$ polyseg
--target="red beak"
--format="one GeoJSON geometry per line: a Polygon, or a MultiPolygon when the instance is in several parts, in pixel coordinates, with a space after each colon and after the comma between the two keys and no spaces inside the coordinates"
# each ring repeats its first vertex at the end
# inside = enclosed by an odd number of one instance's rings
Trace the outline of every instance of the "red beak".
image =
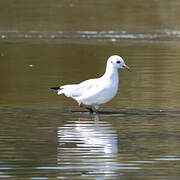
{"type": "Polygon", "coordinates": [[[124,65],[123,68],[128,69],[126,70],[131,71],[129,67],[126,65],[124,65]]]}

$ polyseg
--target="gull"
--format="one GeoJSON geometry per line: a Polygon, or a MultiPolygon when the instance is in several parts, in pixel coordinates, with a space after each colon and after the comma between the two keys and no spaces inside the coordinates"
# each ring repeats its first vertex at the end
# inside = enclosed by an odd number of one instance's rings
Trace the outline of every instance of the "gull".
{"type": "Polygon", "coordinates": [[[118,69],[121,68],[128,69],[126,70],[130,71],[130,69],[125,63],[121,56],[115,55],[113,55],[108,58],[104,75],[98,78],[86,80],[78,84],[73,84],[65,85],[58,87],[52,87],[51,90],[55,92],[59,95],[63,94],[67,97],[69,97],[77,101],[79,107],[89,110],[91,114],[92,113],[94,112],[92,108],[86,107],[83,105],[94,106],[96,114],[98,111],[100,105],[108,102],[113,99],[113,97],[117,94],[118,90],[119,82],[119,78],[118,69]]]}

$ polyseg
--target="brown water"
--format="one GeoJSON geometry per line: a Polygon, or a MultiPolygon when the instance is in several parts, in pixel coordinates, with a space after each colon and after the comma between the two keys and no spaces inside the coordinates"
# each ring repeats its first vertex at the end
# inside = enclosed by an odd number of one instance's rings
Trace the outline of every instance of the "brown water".
{"type": "Polygon", "coordinates": [[[107,1],[70,1],[39,1],[8,0],[0,2],[0,83],[0,179],[30,179],[34,180],[47,179],[145,179],[173,180],[180,178],[180,120],[180,85],[179,81],[180,73],[180,26],[179,22],[180,10],[180,4],[179,0],[169,1],[163,0],[147,2],[140,0],[122,2],[117,0],[107,1]],[[63,96],[58,96],[50,91],[49,87],[72,83],[77,83],[89,78],[99,77],[103,74],[107,58],[114,53],[122,56],[133,71],[130,73],[124,70],[120,70],[120,86],[117,96],[110,102],[101,106],[99,115],[93,115],[79,111],[76,102],[63,96]]]}

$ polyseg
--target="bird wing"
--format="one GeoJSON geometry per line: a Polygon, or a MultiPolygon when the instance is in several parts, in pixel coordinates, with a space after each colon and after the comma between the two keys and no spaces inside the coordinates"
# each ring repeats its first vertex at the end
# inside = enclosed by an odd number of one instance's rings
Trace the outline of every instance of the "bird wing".
{"type": "Polygon", "coordinates": [[[63,93],[68,97],[76,98],[80,96],[84,96],[82,95],[87,92],[90,89],[94,87],[95,89],[97,82],[96,84],[97,79],[91,79],[84,81],[79,84],[65,85],[60,87],[61,89],[60,93],[57,94],[61,94],[63,93]]]}

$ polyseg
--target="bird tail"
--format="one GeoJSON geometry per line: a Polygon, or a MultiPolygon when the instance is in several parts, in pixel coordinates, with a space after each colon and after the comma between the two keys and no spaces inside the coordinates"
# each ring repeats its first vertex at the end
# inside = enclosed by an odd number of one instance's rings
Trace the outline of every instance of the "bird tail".
{"type": "Polygon", "coordinates": [[[51,89],[52,91],[57,93],[58,95],[63,94],[65,94],[65,96],[70,97],[72,96],[72,91],[74,88],[74,87],[78,86],[76,84],[73,84],[69,85],[65,85],[58,87],[52,87],[51,89]]]}
{"type": "Polygon", "coordinates": [[[63,93],[63,92],[60,91],[64,88],[58,87],[53,87],[49,89],[51,89],[51,90],[59,95],[63,93]]]}

